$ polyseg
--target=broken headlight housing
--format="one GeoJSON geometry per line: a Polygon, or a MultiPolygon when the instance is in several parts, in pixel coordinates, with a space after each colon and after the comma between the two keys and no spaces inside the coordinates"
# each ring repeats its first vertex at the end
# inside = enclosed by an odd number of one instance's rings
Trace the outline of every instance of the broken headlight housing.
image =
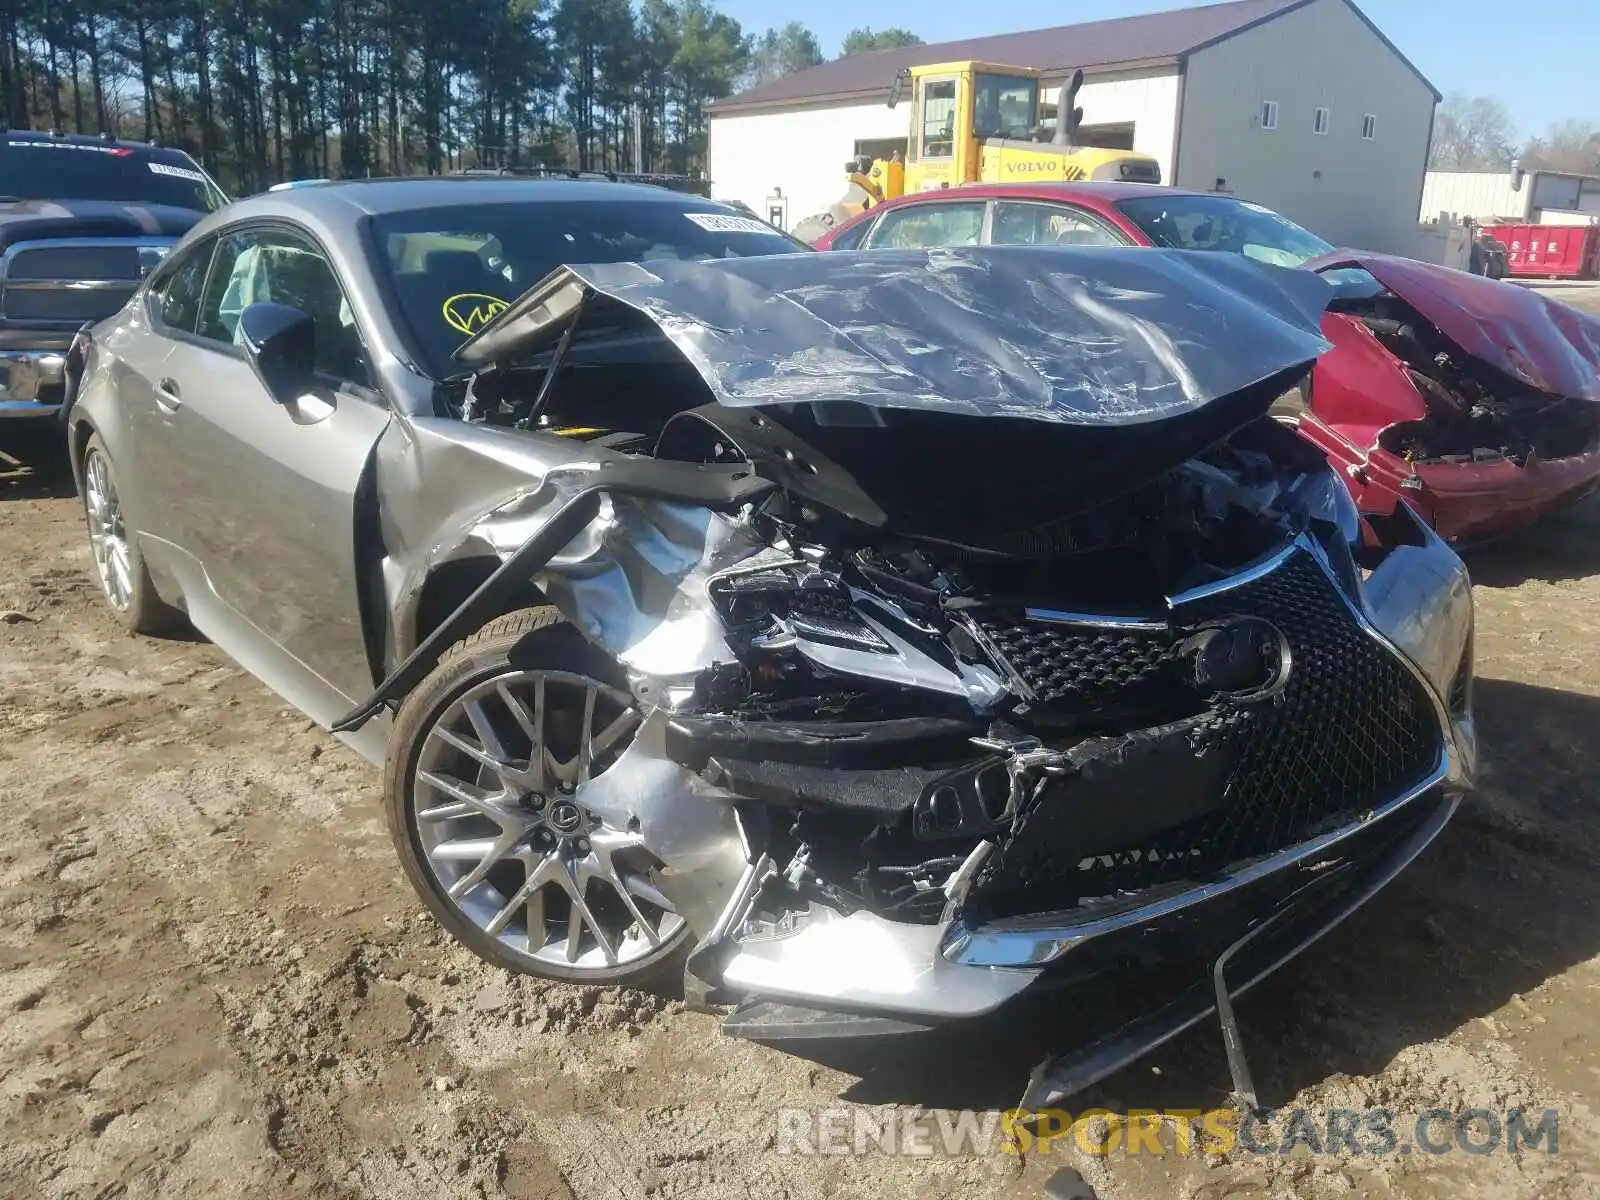
{"type": "Polygon", "coordinates": [[[857,610],[847,586],[838,577],[807,563],[795,563],[717,578],[711,582],[709,592],[731,638],[747,645],[776,649],[793,642],[796,637],[849,649],[892,654],[892,647],[857,610]]]}

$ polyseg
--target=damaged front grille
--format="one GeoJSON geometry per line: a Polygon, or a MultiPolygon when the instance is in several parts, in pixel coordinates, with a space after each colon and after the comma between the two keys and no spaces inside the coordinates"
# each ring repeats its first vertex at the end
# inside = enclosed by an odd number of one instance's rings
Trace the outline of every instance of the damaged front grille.
{"type": "Polygon", "coordinates": [[[1300,549],[1270,573],[1237,588],[1181,605],[1173,615],[1177,628],[1242,617],[1268,622],[1282,632],[1292,663],[1280,690],[1255,698],[1219,697],[1196,718],[1140,736],[1163,747],[1162,770],[1119,793],[1119,771],[1135,758],[1128,746],[1044,787],[979,876],[968,900],[977,911],[1006,916],[1164,884],[1214,877],[1229,865],[1278,851],[1406,792],[1421,783],[1440,762],[1442,732],[1424,688],[1397,658],[1361,628],[1313,556],[1300,549]],[[1130,839],[1096,831],[1130,829],[1125,811],[1144,805],[1151,814],[1179,814],[1169,827],[1130,839]]]}
{"type": "Polygon", "coordinates": [[[1017,620],[981,619],[976,623],[994,652],[1010,667],[1030,691],[1037,706],[1085,716],[1142,707],[1162,698],[1182,703],[1176,667],[1177,638],[1163,625],[1100,625],[1078,620],[1031,617],[1017,620]]]}

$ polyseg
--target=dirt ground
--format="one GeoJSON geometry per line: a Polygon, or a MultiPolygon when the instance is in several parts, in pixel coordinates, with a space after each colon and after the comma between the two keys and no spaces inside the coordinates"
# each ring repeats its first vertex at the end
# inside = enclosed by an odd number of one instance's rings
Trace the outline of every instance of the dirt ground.
{"type": "MultiPolygon", "coordinates": [[[[1487,767],[1483,785],[1426,856],[1366,908],[1240,1005],[1245,1037],[1264,1103],[1327,1108],[1559,1109],[1559,1152],[1367,1156],[1093,1156],[1059,1143],[1050,1154],[814,1157],[778,1153],[778,1110],[884,1105],[993,1109],[1012,1103],[1045,1044],[989,1030],[822,1063],[723,1037],[713,1019],[646,995],[534,983],[486,968],[438,934],[402,880],[379,819],[377,773],[298,716],[205,642],[124,637],[97,602],[79,507],[52,446],[23,445],[1,430],[0,597],[0,1020],[0,1196],[499,1198],[642,1200],[647,1197],[1040,1197],[1057,1168],[1074,1165],[1105,1198],[1346,1197],[1575,1199],[1600,1195],[1600,502],[1470,556],[1479,608],[1477,700],[1487,767]]],[[[1205,1109],[1223,1101],[1229,1082],[1215,1025],[1208,1023],[1079,1100],[1113,1108],[1205,1109]]]]}

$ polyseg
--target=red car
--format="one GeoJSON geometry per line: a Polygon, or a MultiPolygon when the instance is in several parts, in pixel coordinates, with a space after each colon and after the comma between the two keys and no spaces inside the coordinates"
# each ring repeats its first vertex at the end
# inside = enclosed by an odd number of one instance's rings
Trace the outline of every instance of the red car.
{"type": "Polygon", "coordinates": [[[1344,472],[1363,512],[1381,516],[1403,499],[1450,541],[1472,541],[1511,532],[1600,485],[1600,320],[1520,286],[1409,259],[1337,249],[1277,213],[1233,196],[1145,185],[1110,183],[1043,183],[1016,185],[974,185],[901,197],[872,208],[818,240],[818,249],[849,250],[891,246],[1038,244],[1164,247],[1237,253],[1269,264],[1320,271],[1337,289],[1322,326],[1333,348],[1319,359],[1302,394],[1280,407],[1344,472]]]}

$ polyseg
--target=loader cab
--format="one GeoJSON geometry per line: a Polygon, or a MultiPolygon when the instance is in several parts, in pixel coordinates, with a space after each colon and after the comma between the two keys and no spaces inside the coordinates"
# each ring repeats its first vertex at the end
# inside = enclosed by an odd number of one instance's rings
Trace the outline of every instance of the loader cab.
{"type": "Polygon", "coordinates": [[[897,76],[889,100],[891,107],[909,95],[911,112],[904,182],[905,192],[929,191],[974,182],[1040,182],[1050,180],[1111,180],[1157,184],[1162,180],[1156,159],[1130,150],[1077,145],[1080,110],[1075,101],[1084,80],[1079,70],[1063,88],[1053,137],[1041,121],[1041,74],[1038,70],[971,61],[913,66],[897,76]]]}
{"type": "Polygon", "coordinates": [[[906,191],[925,191],[974,181],[980,178],[983,142],[993,140],[1027,141],[1035,137],[1039,122],[1039,72],[1029,69],[967,61],[912,67],[896,83],[897,93],[910,92],[911,112],[905,183],[906,191]]]}

